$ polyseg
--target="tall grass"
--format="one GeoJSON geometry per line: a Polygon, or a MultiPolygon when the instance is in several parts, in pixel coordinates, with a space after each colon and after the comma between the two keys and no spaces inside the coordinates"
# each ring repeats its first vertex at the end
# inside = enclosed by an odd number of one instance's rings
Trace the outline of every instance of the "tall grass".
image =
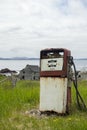
{"type": "Polygon", "coordinates": [[[3,116],[4,117],[11,115],[12,111],[20,111],[21,109],[25,109],[26,107],[26,103],[28,108],[29,109],[33,107],[37,105],[35,104],[38,104],[39,100],[39,82],[37,81],[38,82],[34,81],[33,82],[31,81],[19,81],[16,86],[17,87],[12,88],[14,87],[4,87],[4,85],[5,85],[9,86],[8,83],[4,84],[0,86],[0,120],[3,116]]]}
{"type": "MultiPolygon", "coordinates": [[[[3,84],[0,85],[0,130],[87,130],[87,111],[77,109],[76,100],[75,90],[72,84],[72,101],[70,114],[66,116],[32,116],[28,114],[26,116],[25,111],[28,110],[35,108],[35,109],[38,108],[39,102],[39,81],[19,81],[16,85],[16,87],[12,87],[11,84],[12,83],[7,82],[3,84]]],[[[84,100],[87,106],[87,81],[79,81],[79,85],[78,90],[79,88],[80,93],[84,100]]]]}

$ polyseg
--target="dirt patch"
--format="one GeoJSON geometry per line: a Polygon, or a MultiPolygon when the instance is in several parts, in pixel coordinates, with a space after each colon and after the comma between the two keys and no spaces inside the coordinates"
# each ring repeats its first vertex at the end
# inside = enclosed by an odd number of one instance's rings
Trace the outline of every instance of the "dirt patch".
{"type": "Polygon", "coordinates": [[[43,118],[52,117],[61,116],[65,116],[67,114],[59,114],[55,112],[51,111],[42,112],[37,109],[33,109],[29,111],[24,112],[26,113],[25,114],[31,117],[43,118]]]}

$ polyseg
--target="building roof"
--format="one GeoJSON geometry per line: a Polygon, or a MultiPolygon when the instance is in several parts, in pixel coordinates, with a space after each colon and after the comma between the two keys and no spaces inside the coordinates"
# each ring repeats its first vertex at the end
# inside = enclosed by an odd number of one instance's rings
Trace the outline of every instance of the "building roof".
{"type": "Polygon", "coordinates": [[[29,70],[30,70],[34,72],[39,72],[39,66],[35,65],[26,65],[26,67],[20,71],[29,70]]]}

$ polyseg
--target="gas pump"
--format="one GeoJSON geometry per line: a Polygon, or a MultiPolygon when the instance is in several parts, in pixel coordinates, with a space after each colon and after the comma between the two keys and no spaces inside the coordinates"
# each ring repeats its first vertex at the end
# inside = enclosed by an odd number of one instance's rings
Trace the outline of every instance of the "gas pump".
{"type": "Polygon", "coordinates": [[[43,112],[49,111],[58,113],[59,114],[64,114],[68,112],[69,110],[69,105],[71,101],[71,81],[70,79],[71,67],[68,61],[68,57],[72,56],[70,51],[66,49],[60,48],[54,49],[56,48],[52,48],[50,49],[41,50],[40,55],[40,111],[43,112]]]}
{"type": "Polygon", "coordinates": [[[78,90],[77,83],[77,77],[75,65],[73,61],[73,56],[72,58],[71,54],[70,50],[69,50],[62,48],[50,48],[52,49],[47,49],[41,50],[40,55],[40,111],[43,112],[55,112],[59,114],[64,114],[69,113],[69,109],[71,102],[71,82],[73,81],[75,87],[77,100],[77,105],[78,103],[79,108],[81,108],[80,100],[83,105],[85,109],[86,107],[86,106],[78,90]],[[74,69],[74,80],[73,78],[72,65],[74,69]]]}

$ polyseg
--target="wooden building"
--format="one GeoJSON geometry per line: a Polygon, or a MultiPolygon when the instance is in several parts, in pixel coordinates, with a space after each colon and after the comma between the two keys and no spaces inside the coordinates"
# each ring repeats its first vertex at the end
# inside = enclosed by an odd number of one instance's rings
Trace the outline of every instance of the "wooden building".
{"type": "Polygon", "coordinates": [[[20,71],[19,76],[20,79],[29,80],[39,80],[40,76],[39,72],[40,72],[39,68],[40,69],[37,65],[26,65],[26,67],[20,71]]]}

